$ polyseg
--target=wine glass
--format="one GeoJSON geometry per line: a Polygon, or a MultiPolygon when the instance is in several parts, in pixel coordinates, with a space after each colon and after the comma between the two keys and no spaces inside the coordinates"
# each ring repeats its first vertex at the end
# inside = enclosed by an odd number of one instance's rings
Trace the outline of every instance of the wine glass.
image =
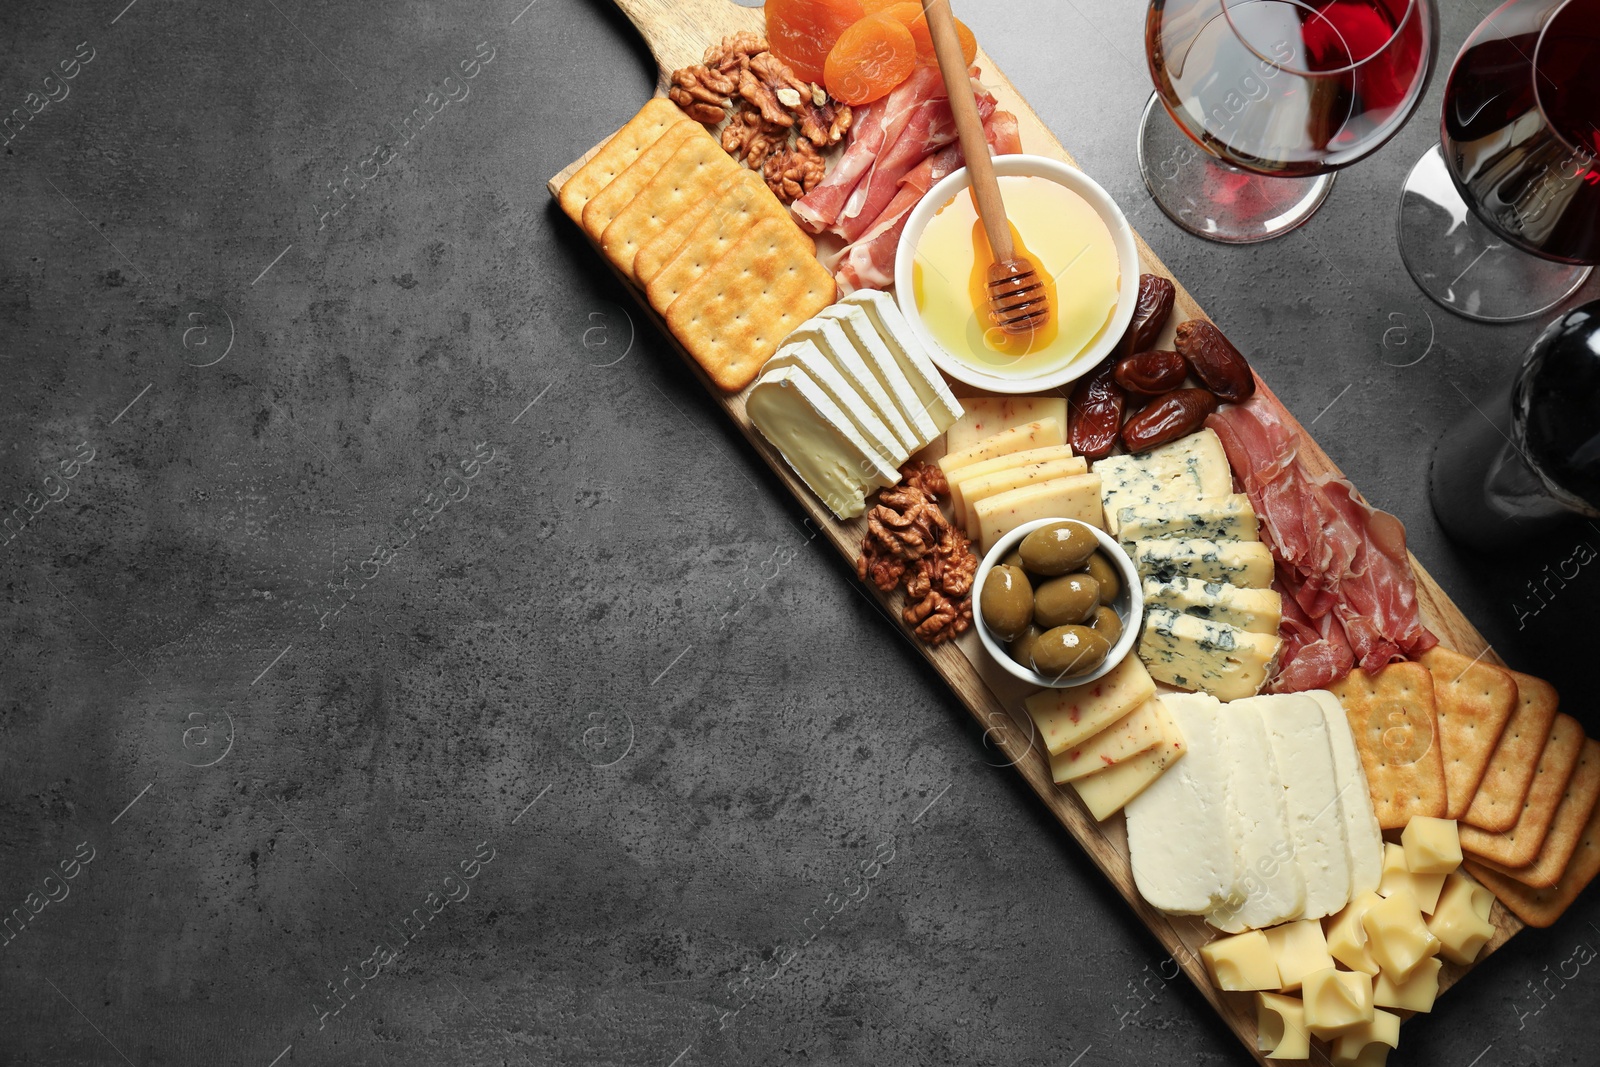
{"type": "Polygon", "coordinates": [[[1506,322],[1535,317],[1562,302],[1585,282],[1600,251],[1600,0],[1513,0],[1498,9],[1474,31],[1459,53],[1445,90],[1441,140],[1412,170],[1402,194],[1399,222],[1400,252],[1414,280],[1432,299],[1453,312],[1479,321],[1506,322]]]}
{"type": "Polygon", "coordinates": [[[1437,52],[1437,13],[1433,0],[1152,0],[1146,26],[1146,46],[1155,91],[1146,107],[1140,129],[1140,169],[1156,203],[1181,227],[1199,236],[1228,243],[1248,243],[1277,237],[1302,224],[1318,209],[1332,187],[1333,172],[1371,154],[1403,126],[1424,94],[1437,52]]]}

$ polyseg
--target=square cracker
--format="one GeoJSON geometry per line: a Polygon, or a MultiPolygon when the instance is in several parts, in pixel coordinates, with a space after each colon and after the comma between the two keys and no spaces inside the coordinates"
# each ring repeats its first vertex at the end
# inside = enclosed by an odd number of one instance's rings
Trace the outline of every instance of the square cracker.
{"type": "Polygon", "coordinates": [[[668,308],[665,317],[671,331],[718,386],[731,393],[747,387],[784,338],[802,322],[833,302],[837,290],[832,276],[813,255],[798,226],[789,219],[763,219],[704,272],[668,308]]]}
{"type": "Polygon", "coordinates": [[[563,210],[573,221],[581,224],[583,210],[588,201],[629,166],[670,127],[690,119],[667,98],[658,97],[652,99],[627,123],[586,163],[561,186],[559,202],[563,210]]]}
{"type": "Polygon", "coordinates": [[[1510,829],[1518,818],[1535,774],[1541,753],[1555,719],[1559,697],[1553,686],[1543,680],[1513,671],[1508,671],[1518,685],[1518,703],[1497,744],[1489,764],[1463,822],[1491,832],[1502,832],[1510,829]]]}
{"type": "Polygon", "coordinates": [[[638,193],[656,174],[684,140],[695,136],[710,138],[699,124],[688,119],[670,127],[619,175],[598,192],[585,204],[582,214],[582,226],[591,239],[598,243],[610,222],[633,200],[638,193]]]}
{"type": "Polygon", "coordinates": [[[1485,867],[1531,888],[1550,888],[1558,883],[1578,844],[1584,828],[1600,801],[1600,742],[1591,739],[1585,741],[1576,767],[1555,813],[1542,847],[1527,866],[1511,867],[1477,856],[1472,859],[1485,867]]]}
{"type": "Polygon", "coordinates": [[[673,154],[608,225],[600,239],[601,251],[631,279],[635,278],[634,259],[641,246],[694,204],[712,199],[723,179],[740,166],[709,136],[699,137],[691,135],[682,140],[673,154]]]}
{"type": "Polygon", "coordinates": [[[1487,868],[1471,859],[1465,861],[1465,867],[1509,909],[1528,925],[1536,927],[1551,926],[1600,871],[1600,805],[1597,805],[1578,835],[1578,843],[1557,884],[1546,888],[1529,887],[1487,868]]]}
{"type": "Polygon", "coordinates": [[[1490,761],[1494,749],[1517,703],[1517,683],[1505,670],[1438,645],[1417,659],[1432,672],[1440,731],[1440,743],[1446,778],[1447,796],[1446,818],[1459,820],[1466,814],[1490,761]]]}
{"type": "Polygon", "coordinates": [[[1581,725],[1569,715],[1558,714],[1541,754],[1533,780],[1516,823],[1503,833],[1491,833],[1466,824],[1458,825],[1461,848],[1466,851],[1509,867],[1520,867],[1531,863],[1542,847],[1558,806],[1566,792],[1584,746],[1585,739],[1581,725]]]}
{"type": "Polygon", "coordinates": [[[1330,689],[1344,708],[1365,771],[1372,801],[1382,829],[1403,828],[1413,815],[1443,817],[1447,801],[1432,674],[1418,663],[1394,663],[1371,675],[1357,668],[1330,689]]]}
{"type": "Polygon", "coordinates": [[[704,198],[681,213],[657,234],[639,248],[634,261],[634,274],[640,285],[646,285],[672,260],[688,238],[745,171],[741,168],[725,177],[712,196],[704,198]]]}
{"type": "Polygon", "coordinates": [[[807,257],[814,256],[814,244],[790,220],[787,211],[755,171],[744,171],[685,241],[677,255],[660,270],[647,287],[647,296],[653,308],[662,315],[688,287],[758,223],[764,219],[777,219],[790,224],[795,235],[804,242],[807,257]]]}

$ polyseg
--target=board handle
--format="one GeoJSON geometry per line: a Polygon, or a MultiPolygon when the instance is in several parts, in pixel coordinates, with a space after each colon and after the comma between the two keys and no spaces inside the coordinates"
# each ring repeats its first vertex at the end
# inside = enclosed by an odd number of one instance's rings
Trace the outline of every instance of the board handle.
{"type": "Polygon", "coordinates": [[[617,5],[641,33],[656,60],[659,72],[658,87],[665,88],[674,70],[701,63],[708,42],[742,31],[765,32],[765,17],[762,9],[743,6],[730,0],[615,0],[617,5]]]}

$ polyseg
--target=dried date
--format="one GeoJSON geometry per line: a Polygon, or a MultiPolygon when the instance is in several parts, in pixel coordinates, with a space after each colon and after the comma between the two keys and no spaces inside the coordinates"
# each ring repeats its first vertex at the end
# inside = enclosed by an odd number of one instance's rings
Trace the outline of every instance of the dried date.
{"type": "Polygon", "coordinates": [[[1129,392],[1152,397],[1168,392],[1181,386],[1188,375],[1188,364],[1177,352],[1168,350],[1152,350],[1125,357],[1116,364],[1114,375],[1116,382],[1129,392]]]}
{"type": "Polygon", "coordinates": [[[1109,357],[1079,381],[1074,389],[1069,402],[1070,443],[1074,453],[1091,460],[1097,460],[1109,454],[1117,442],[1126,400],[1126,393],[1115,380],[1116,361],[1114,357],[1109,357]]]}
{"type": "Polygon", "coordinates": [[[1135,414],[1122,428],[1123,443],[1130,452],[1143,452],[1196,432],[1218,405],[1218,399],[1211,391],[1199,388],[1186,388],[1170,392],[1135,414]]]}
{"type": "Polygon", "coordinates": [[[1254,376],[1246,359],[1213,324],[1204,320],[1191,320],[1179,325],[1176,334],[1176,350],[1188,364],[1197,379],[1222,401],[1238,403],[1248,399],[1255,391],[1254,376]]]}
{"type": "Polygon", "coordinates": [[[1133,318],[1118,350],[1125,355],[1143,352],[1152,348],[1171,315],[1175,301],[1175,286],[1169,279],[1150,274],[1141,274],[1133,318]]]}

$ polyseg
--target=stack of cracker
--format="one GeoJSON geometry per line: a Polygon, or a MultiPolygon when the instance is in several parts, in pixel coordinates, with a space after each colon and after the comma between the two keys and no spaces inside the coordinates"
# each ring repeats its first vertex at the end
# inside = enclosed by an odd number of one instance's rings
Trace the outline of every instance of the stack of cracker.
{"type": "Polygon", "coordinates": [[[815,246],[755,172],[741,168],[705,129],[664,98],[654,98],[561,187],[559,202],[622,275],[645,290],[652,307],[664,318],[671,332],[717,386],[732,393],[745,388],[791,330],[833,301],[837,291],[832,276],[815,257],[815,246]]]}
{"type": "Polygon", "coordinates": [[[1357,669],[1332,689],[1340,698],[1355,733],[1381,827],[1398,830],[1415,814],[1457,820],[1466,868],[1529,926],[1550,926],[1600,871],[1600,744],[1586,738],[1576,719],[1558,712],[1558,695],[1550,683],[1436,646],[1414,663],[1396,663],[1372,675],[1357,669]]]}

